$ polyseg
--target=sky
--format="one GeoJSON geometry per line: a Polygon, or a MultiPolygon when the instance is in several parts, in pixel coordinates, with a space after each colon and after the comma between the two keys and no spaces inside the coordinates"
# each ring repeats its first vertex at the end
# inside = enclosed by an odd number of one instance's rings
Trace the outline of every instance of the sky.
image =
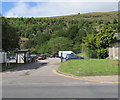
{"type": "Polygon", "coordinates": [[[53,0],[53,1],[48,0],[44,0],[44,2],[41,0],[24,0],[20,1],[22,0],[4,0],[4,3],[2,0],[2,8],[1,12],[3,16],[8,17],[45,17],[62,16],[71,15],[81,13],[81,14],[83,13],[98,12],[102,12],[117,11],[118,9],[118,2],[113,0],[112,2],[112,0],[108,2],[103,2],[107,0],[101,1],[103,0],[97,0],[97,2],[88,0],[90,1],[89,2],[85,0],[84,1],[72,0],[68,1],[70,2],[66,2],[58,0],[57,2],[53,0]]]}

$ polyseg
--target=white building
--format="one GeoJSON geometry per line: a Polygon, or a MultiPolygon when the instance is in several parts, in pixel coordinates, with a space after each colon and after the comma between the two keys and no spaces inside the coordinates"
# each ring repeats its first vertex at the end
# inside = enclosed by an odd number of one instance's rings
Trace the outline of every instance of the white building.
{"type": "Polygon", "coordinates": [[[17,50],[16,53],[16,58],[17,58],[16,62],[19,63],[27,63],[28,61],[29,52],[28,54],[29,50],[27,49],[20,49],[22,50],[17,50]]]}
{"type": "Polygon", "coordinates": [[[115,33],[117,37],[117,39],[116,43],[112,44],[112,45],[109,49],[109,59],[120,59],[120,33],[115,33]]]}

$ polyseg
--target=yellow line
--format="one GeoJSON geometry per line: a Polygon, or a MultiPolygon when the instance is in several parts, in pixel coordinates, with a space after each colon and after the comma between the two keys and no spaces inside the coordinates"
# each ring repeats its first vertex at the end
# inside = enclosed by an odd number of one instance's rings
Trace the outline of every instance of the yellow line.
{"type": "Polygon", "coordinates": [[[70,78],[75,79],[87,81],[95,82],[108,83],[120,83],[120,82],[105,81],[95,80],[93,80],[85,78],[80,78],[72,76],[70,76],[59,73],[54,69],[52,71],[53,73],[61,76],[70,78]]]}

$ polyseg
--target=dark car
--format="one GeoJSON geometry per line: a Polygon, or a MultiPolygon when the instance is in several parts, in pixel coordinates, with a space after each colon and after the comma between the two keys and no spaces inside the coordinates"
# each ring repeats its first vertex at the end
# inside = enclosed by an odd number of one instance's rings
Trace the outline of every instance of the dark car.
{"type": "Polygon", "coordinates": [[[38,61],[37,60],[37,55],[31,55],[28,57],[29,61],[34,62],[38,61]]]}
{"type": "Polygon", "coordinates": [[[7,56],[7,59],[10,59],[10,56],[7,56]]]}
{"type": "Polygon", "coordinates": [[[68,60],[80,59],[84,59],[84,57],[81,57],[74,54],[67,54],[65,59],[68,60]]]}
{"type": "Polygon", "coordinates": [[[16,60],[16,56],[11,56],[10,55],[9,60],[16,60]]]}
{"type": "Polygon", "coordinates": [[[59,55],[57,54],[52,54],[54,55],[50,55],[50,57],[59,57],[59,55]]]}

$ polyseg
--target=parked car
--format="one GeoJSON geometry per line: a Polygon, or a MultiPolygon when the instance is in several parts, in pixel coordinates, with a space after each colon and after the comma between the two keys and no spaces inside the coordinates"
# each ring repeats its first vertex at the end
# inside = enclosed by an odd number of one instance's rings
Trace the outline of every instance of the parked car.
{"type": "Polygon", "coordinates": [[[7,56],[7,59],[10,60],[10,56],[7,56]]]}
{"type": "Polygon", "coordinates": [[[65,59],[68,60],[80,59],[84,59],[84,57],[81,57],[74,54],[67,54],[65,59]]]}
{"type": "Polygon", "coordinates": [[[52,58],[53,57],[59,57],[59,55],[58,54],[54,54],[49,56],[52,58]]]}
{"type": "Polygon", "coordinates": [[[38,60],[42,60],[46,59],[46,55],[42,55],[44,54],[41,55],[37,57],[38,60]]]}
{"type": "Polygon", "coordinates": [[[10,56],[9,59],[12,60],[16,60],[16,56],[10,56]]]}

